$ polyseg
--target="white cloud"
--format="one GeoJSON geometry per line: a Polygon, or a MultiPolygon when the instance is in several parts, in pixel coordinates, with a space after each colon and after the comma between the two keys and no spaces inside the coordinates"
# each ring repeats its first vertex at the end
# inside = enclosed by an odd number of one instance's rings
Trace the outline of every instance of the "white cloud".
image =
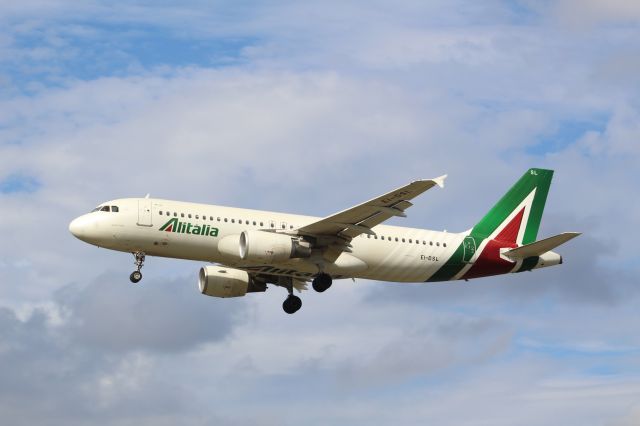
{"type": "MultiPolygon", "coordinates": [[[[613,20],[585,35],[548,23],[549,9],[540,17],[523,17],[503,3],[415,2],[401,6],[377,0],[365,8],[355,3],[259,4],[253,7],[195,2],[181,7],[163,5],[48,2],[0,3],[7,24],[0,36],[0,56],[17,58],[17,65],[54,69],[56,88],[36,79],[27,96],[9,87],[0,101],[0,179],[17,171],[44,183],[38,192],[0,195],[0,257],[3,341],[0,350],[9,368],[0,368],[1,417],[42,424],[70,406],[65,424],[193,424],[384,423],[423,424],[426,417],[439,424],[545,424],[564,418],[567,424],[632,424],[638,413],[633,408],[638,389],[636,291],[637,254],[628,231],[637,227],[638,207],[631,196],[637,192],[638,89],[634,83],[638,38],[613,20]],[[304,293],[304,308],[292,318],[279,309],[286,292],[277,288],[236,301],[208,299],[196,293],[196,263],[148,258],[142,289],[127,284],[132,257],[84,245],[68,234],[68,221],[106,199],[150,193],[162,197],[322,215],[339,210],[413,179],[450,173],[446,188],[419,199],[402,224],[455,231],[468,228],[531,165],[557,169],[540,234],[547,235],[572,228],[587,233],[564,248],[565,266],[531,274],[437,286],[403,286],[365,282],[339,282],[325,294],[304,293]],[[134,54],[105,77],[82,80],[50,55],[63,45],[75,50],[79,39],[95,48],[109,34],[106,24],[169,28],[169,37],[208,42],[231,36],[250,39],[237,66],[217,68],[166,66],[145,70],[134,54]],[[539,143],[565,128],[564,123],[583,123],[560,143],[539,143]],[[43,42],[16,48],[14,36],[36,32],[43,42]]],[[[612,2],[603,16],[634,15],[634,11],[612,2]]],[[[585,15],[605,6],[585,2],[585,15]]],[[[93,59],[108,62],[115,50],[93,59]]],[[[71,50],[65,53],[83,59],[87,53],[71,50]]]]}
{"type": "Polygon", "coordinates": [[[640,21],[640,6],[637,2],[622,0],[562,0],[555,3],[553,11],[557,18],[572,25],[581,26],[597,24],[613,24],[617,23],[636,24],[640,21]]]}

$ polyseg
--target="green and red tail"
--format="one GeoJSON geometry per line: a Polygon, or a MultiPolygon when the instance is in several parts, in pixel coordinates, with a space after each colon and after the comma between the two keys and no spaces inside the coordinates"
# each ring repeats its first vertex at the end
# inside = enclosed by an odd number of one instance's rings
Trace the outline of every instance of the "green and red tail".
{"type": "Polygon", "coordinates": [[[498,238],[520,244],[533,243],[536,239],[553,174],[553,170],[537,169],[529,169],[520,179],[472,229],[471,235],[479,239],[502,237],[498,238]]]}
{"type": "Polygon", "coordinates": [[[514,267],[514,263],[503,259],[500,255],[500,249],[506,247],[511,248],[535,242],[553,174],[553,170],[537,169],[529,169],[515,184],[472,229],[454,253],[447,261],[428,281],[442,281],[458,278],[467,279],[510,272],[514,267]]]}

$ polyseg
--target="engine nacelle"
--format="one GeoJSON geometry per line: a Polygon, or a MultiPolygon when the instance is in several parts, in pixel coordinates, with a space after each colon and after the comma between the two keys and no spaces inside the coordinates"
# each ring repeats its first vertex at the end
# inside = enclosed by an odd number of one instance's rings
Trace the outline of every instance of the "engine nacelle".
{"type": "Polygon", "coordinates": [[[240,260],[240,234],[234,234],[223,237],[218,243],[218,250],[220,254],[231,259],[236,260],[240,260]]]}
{"type": "Polygon", "coordinates": [[[244,231],[240,236],[239,246],[240,257],[242,260],[271,263],[280,262],[295,258],[305,258],[311,256],[311,250],[310,246],[304,245],[290,236],[271,232],[257,231],[244,231]]]}
{"type": "Polygon", "coordinates": [[[201,293],[209,296],[226,298],[229,297],[238,297],[243,296],[248,292],[250,284],[250,279],[249,274],[245,271],[231,268],[212,266],[205,266],[200,269],[199,278],[199,289],[201,293]]]}

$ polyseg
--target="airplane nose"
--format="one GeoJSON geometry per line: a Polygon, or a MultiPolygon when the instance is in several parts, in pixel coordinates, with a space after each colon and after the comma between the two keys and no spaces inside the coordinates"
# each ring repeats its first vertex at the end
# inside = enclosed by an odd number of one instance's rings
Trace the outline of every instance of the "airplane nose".
{"type": "Polygon", "coordinates": [[[82,238],[84,231],[84,227],[81,222],[80,218],[75,218],[69,225],[69,230],[74,236],[78,238],[82,238]]]}

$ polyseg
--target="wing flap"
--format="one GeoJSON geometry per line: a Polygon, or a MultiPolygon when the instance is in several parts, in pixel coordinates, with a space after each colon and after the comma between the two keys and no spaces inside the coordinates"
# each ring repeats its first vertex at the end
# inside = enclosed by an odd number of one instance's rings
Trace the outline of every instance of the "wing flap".
{"type": "Polygon", "coordinates": [[[566,232],[554,236],[525,245],[509,250],[503,253],[504,255],[514,259],[523,259],[528,257],[539,256],[559,246],[582,234],[578,232],[566,232]]]}
{"type": "Polygon", "coordinates": [[[303,290],[304,291],[308,290],[308,287],[306,281],[298,279],[293,279],[292,281],[292,285],[300,294],[303,290]]]}

